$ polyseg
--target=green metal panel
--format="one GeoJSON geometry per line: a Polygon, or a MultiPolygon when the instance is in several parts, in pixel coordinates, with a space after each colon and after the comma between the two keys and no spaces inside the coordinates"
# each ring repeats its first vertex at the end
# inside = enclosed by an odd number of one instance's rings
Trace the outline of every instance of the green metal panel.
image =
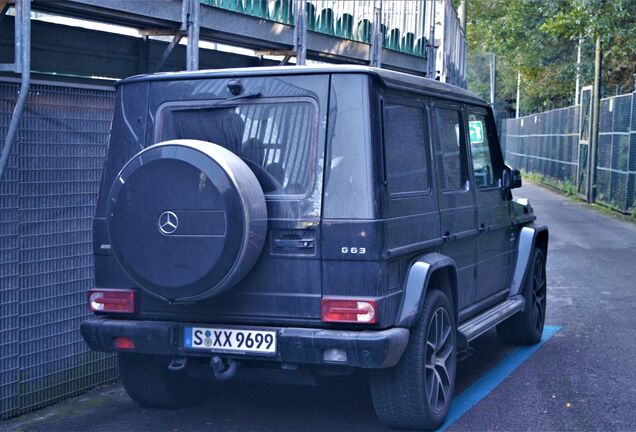
{"type": "Polygon", "coordinates": [[[331,35],[335,35],[334,24],[334,11],[330,8],[325,8],[321,10],[320,15],[318,19],[317,27],[317,31],[331,35]]]}
{"type": "Polygon", "coordinates": [[[363,19],[357,22],[356,30],[354,35],[354,39],[362,42],[369,43],[371,42],[372,32],[372,23],[367,19],[363,19]]]}
{"type": "Polygon", "coordinates": [[[274,4],[274,8],[273,13],[271,18],[276,21],[292,25],[294,24],[294,8],[292,0],[276,0],[274,4]]]}
{"type": "Polygon", "coordinates": [[[400,49],[400,29],[396,28],[392,28],[394,29],[391,29],[386,38],[386,48],[399,51],[400,49]]]}
{"type": "Polygon", "coordinates": [[[259,17],[269,19],[269,15],[268,4],[267,0],[245,0],[245,13],[250,15],[259,17]]]}
{"type": "Polygon", "coordinates": [[[402,36],[401,47],[401,51],[409,53],[414,53],[414,43],[415,37],[414,33],[410,32],[409,32],[402,36]]]}
{"type": "Polygon", "coordinates": [[[353,39],[353,15],[346,13],[338,18],[336,29],[336,34],[341,37],[349,39],[353,39]]]}

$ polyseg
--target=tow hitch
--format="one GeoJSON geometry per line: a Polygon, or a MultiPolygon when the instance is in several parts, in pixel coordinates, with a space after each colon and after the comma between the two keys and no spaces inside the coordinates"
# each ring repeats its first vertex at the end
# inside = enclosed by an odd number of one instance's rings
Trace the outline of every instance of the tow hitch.
{"type": "Polygon", "coordinates": [[[185,357],[174,357],[171,361],[168,367],[169,370],[174,372],[182,370],[186,367],[187,363],[187,358],[185,357]]]}
{"type": "Polygon", "coordinates": [[[210,361],[210,366],[214,372],[214,376],[217,381],[224,381],[228,380],[233,377],[236,373],[238,367],[238,363],[236,360],[232,359],[227,360],[227,362],[219,356],[214,356],[210,361]]]}

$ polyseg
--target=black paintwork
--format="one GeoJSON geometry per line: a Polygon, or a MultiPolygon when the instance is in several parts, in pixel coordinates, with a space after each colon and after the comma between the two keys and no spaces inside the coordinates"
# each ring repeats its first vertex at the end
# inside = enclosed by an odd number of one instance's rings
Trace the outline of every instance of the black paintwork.
{"type": "MultiPolygon", "coordinates": [[[[369,368],[385,368],[394,366],[399,360],[407,345],[409,338],[409,331],[405,328],[393,328],[381,331],[371,332],[343,331],[304,328],[259,327],[260,330],[277,330],[277,354],[273,356],[242,355],[222,354],[226,358],[256,359],[295,364],[332,364],[342,366],[369,368]],[[346,360],[332,363],[323,361],[323,349],[342,349],[347,354],[346,360]]],[[[183,349],[182,330],[188,323],[145,321],[115,320],[94,318],[82,322],[80,330],[83,337],[91,349],[98,351],[115,351],[114,338],[120,336],[131,337],[136,340],[136,351],[148,354],[178,357],[209,357],[209,351],[183,349]],[[142,334],[146,337],[138,338],[142,334]]]]}
{"type": "Polygon", "coordinates": [[[176,297],[193,297],[218,283],[233,264],[240,247],[244,222],[242,217],[240,198],[222,169],[196,150],[175,146],[153,147],[130,161],[122,171],[112,186],[109,201],[109,235],[111,247],[117,257],[118,261],[135,282],[150,289],[161,297],[172,300],[176,297]],[[158,229],[158,219],[166,209],[170,209],[178,220],[180,229],[167,236],[158,229]],[[165,253],[175,255],[180,262],[169,268],[162,266],[162,257],[165,253]],[[200,172],[206,172],[205,182],[200,181],[200,172]],[[191,184],[191,188],[183,189],[182,184],[191,184]],[[174,159],[174,153],[178,153],[179,159],[174,159]]]}
{"type": "MultiPolygon", "coordinates": [[[[148,75],[129,78],[118,83],[117,105],[108,157],[94,224],[96,280],[97,287],[134,288],[135,284],[126,276],[107,246],[111,244],[106,227],[107,198],[119,170],[140,150],[163,140],[163,113],[176,108],[248,103],[252,100],[310,101],[314,106],[313,135],[318,164],[306,168],[315,171],[313,187],[306,195],[294,198],[267,197],[269,225],[265,247],[255,266],[240,283],[216,297],[192,303],[170,303],[139,290],[139,320],[258,326],[324,328],[355,330],[406,328],[415,323],[433,274],[441,270],[448,279],[459,323],[466,320],[507,297],[511,281],[526,267],[517,257],[520,229],[535,220],[532,210],[511,201],[510,188],[518,184],[514,178],[507,185],[476,190],[467,127],[468,113],[484,113],[495,166],[502,181],[516,173],[503,174],[505,167],[491,112],[485,101],[458,87],[387,70],[353,66],[233,69],[148,75]],[[419,193],[393,194],[387,182],[385,136],[392,131],[384,129],[383,106],[387,102],[418,107],[423,113],[426,130],[424,143],[430,188],[419,193]],[[466,188],[455,192],[440,191],[434,144],[438,132],[434,112],[436,106],[458,110],[463,125],[458,131],[469,176],[466,188]],[[325,296],[361,297],[378,301],[379,319],[374,325],[330,324],[320,322],[320,299],[325,296]],[[230,92],[239,82],[245,99],[230,92]]],[[[94,321],[91,332],[97,334],[103,326],[112,321],[94,321]]],[[[94,349],[111,349],[94,341],[94,349]]]]}
{"type": "Polygon", "coordinates": [[[411,92],[416,91],[427,94],[442,97],[448,100],[456,100],[470,103],[475,105],[488,106],[487,102],[464,89],[453,85],[430,79],[391,70],[354,65],[317,65],[313,66],[288,66],[283,72],[280,67],[267,67],[229,68],[225,69],[159,73],[147,75],[138,75],[121,80],[116,83],[117,86],[136,82],[168,81],[228,78],[257,77],[328,74],[366,74],[380,79],[386,86],[411,92]]]}

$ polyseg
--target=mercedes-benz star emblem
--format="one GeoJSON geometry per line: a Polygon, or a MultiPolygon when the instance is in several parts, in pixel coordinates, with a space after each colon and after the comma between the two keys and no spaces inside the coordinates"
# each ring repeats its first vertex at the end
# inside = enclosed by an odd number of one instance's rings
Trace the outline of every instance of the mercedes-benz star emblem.
{"type": "Polygon", "coordinates": [[[179,222],[177,216],[174,212],[170,211],[164,211],[159,217],[158,222],[158,226],[160,231],[164,234],[169,235],[173,233],[177,230],[179,222]]]}

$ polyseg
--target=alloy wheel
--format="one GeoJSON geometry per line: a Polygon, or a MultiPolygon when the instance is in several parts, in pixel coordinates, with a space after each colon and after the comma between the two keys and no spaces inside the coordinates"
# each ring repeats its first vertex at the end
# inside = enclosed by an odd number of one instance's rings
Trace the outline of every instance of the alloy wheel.
{"type": "Polygon", "coordinates": [[[539,256],[535,262],[533,274],[533,296],[535,312],[535,330],[540,331],[543,325],[545,318],[546,303],[547,283],[546,285],[545,269],[543,259],[539,256]]]}
{"type": "Polygon", "coordinates": [[[451,333],[452,326],[450,316],[445,308],[439,307],[432,316],[430,321],[426,343],[425,367],[426,371],[425,376],[425,386],[428,400],[432,411],[437,414],[443,411],[449,402],[452,378],[451,373],[454,373],[451,368],[454,351],[454,339],[451,333]]]}

